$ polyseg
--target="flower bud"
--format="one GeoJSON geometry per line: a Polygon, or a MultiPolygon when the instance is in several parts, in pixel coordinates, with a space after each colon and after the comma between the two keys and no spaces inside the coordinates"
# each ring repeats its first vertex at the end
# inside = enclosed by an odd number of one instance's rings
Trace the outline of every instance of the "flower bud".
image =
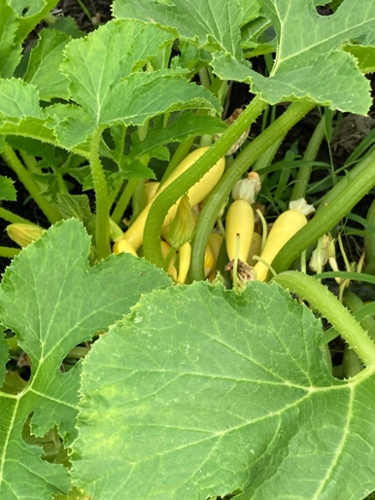
{"type": "Polygon", "coordinates": [[[169,226],[168,236],[168,240],[172,247],[178,249],[187,242],[191,240],[195,224],[195,218],[192,210],[189,203],[189,199],[187,195],[184,195],[181,199],[175,217],[172,221],[169,226]]]}
{"type": "Polygon", "coordinates": [[[329,234],[325,234],[319,241],[316,247],[312,253],[309,264],[310,269],[315,272],[322,272],[323,268],[328,261],[329,257],[328,250],[332,242],[332,239],[329,234]]]}
{"type": "Polygon", "coordinates": [[[25,247],[34,241],[38,239],[44,234],[45,230],[38,226],[33,224],[21,223],[15,223],[7,226],[6,230],[9,237],[12,240],[22,247],[25,247]]]}

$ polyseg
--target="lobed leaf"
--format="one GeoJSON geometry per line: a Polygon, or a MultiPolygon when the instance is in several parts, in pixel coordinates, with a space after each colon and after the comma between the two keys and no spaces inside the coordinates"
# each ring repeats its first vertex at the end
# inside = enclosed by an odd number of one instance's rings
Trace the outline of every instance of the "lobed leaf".
{"type": "Polygon", "coordinates": [[[347,43],[342,47],[344,51],[351,53],[356,59],[358,61],[358,65],[362,73],[366,74],[375,72],[375,46],[365,46],[349,43],[347,43]]]}
{"type": "Polygon", "coordinates": [[[66,45],[70,41],[70,37],[60,32],[50,29],[45,29],[40,32],[38,44],[31,52],[26,72],[24,76],[25,81],[32,84],[38,89],[40,100],[49,101],[53,98],[69,99],[68,87],[69,81],[60,71],[60,66],[63,61],[63,50],[66,45]]]}
{"type": "Polygon", "coordinates": [[[106,24],[84,39],[72,41],[66,48],[66,57],[62,67],[70,82],[70,92],[73,99],[84,108],[95,126],[124,121],[126,125],[141,125],[150,117],[177,109],[193,108],[197,106],[220,110],[220,106],[216,99],[206,90],[188,83],[180,72],[165,70],[148,73],[140,71],[145,63],[167,44],[171,43],[172,36],[152,25],[146,26],[136,22],[113,21],[106,24]]]}
{"type": "Polygon", "coordinates": [[[8,0],[9,3],[19,15],[19,27],[17,35],[17,39],[20,41],[24,41],[27,36],[46,15],[58,4],[58,0],[8,0]]]}
{"type": "Polygon", "coordinates": [[[42,111],[39,105],[39,96],[37,91],[33,86],[26,83],[19,79],[0,79],[0,93],[1,97],[0,104],[0,118],[10,118],[21,119],[29,117],[36,118],[43,118],[42,111]]]}
{"type": "Polygon", "coordinates": [[[375,4],[370,0],[344,0],[332,16],[323,17],[318,14],[313,3],[296,0],[259,0],[263,14],[270,20],[276,32],[277,42],[275,62],[270,76],[266,78],[252,70],[245,60],[241,47],[240,25],[241,9],[245,3],[235,0],[212,4],[210,0],[189,2],[185,0],[175,0],[173,5],[166,6],[162,3],[152,0],[139,0],[135,9],[135,0],[115,0],[113,12],[115,16],[121,18],[139,19],[145,22],[154,23],[173,33],[180,38],[212,52],[212,66],[219,78],[247,82],[252,86],[252,91],[261,95],[262,99],[272,104],[284,101],[305,99],[337,109],[366,115],[371,104],[369,83],[361,73],[356,59],[341,49],[342,44],[372,31],[375,18],[375,4]],[[308,25],[308,29],[300,28],[308,25]]]}
{"type": "Polygon", "coordinates": [[[142,298],[129,315],[96,344],[83,363],[80,409],[78,420],[79,435],[73,446],[73,476],[78,487],[83,487],[93,500],[107,498],[202,500],[241,491],[244,499],[296,498],[310,500],[361,499],[375,487],[375,475],[372,465],[375,458],[375,441],[371,408],[375,405],[375,375],[371,370],[350,381],[338,381],[329,374],[318,346],[323,333],[320,324],[308,308],[298,303],[276,285],[252,282],[242,295],[200,282],[191,285],[153,292],[142,298]]]}
{"type": "Polygon", "coordinates": [[[0,423],[0,498],[38,500],[49,497],[51,493],[67,493],[71,487],[68,470],[59,465],[52,465],[40,459],[41,449],[27,444],[22,437],[24,424],[32,413],[31,432],[39,438],[56,425],[67,446],[76,433],[74,425],[77,411],[80,363],[63,375],[60,371],[60,364],[69,351],[78,344],[93,337],[96,332],[104,331],[113,323],[121,318],[139,299],[140,295],[158,287],[168,286],[170,281],[166,274],[143,261],[127,255],[113,256],[91,269],[88,264],[90,239],[79,222],[73,219],[53,227],[39,240],[25,248],[7,269],[0,287],[0,323],[15,332],[20,346],[30,357],[32,369],[31,378],[26,388],[16,395],[0,393],[2,416],[0,423]]]}
{"type": "Polygon", "coordinates": [[[168,5],[164,3],[151,0],[125,0],[115,0],[113,7],[113,13],[116,18],[135,19],[167,28],[175,36],[191,42],[211,52],[224,52],[239,60],[243,60],[243,55],[241,49],[241,38],[240,27],[252,19],[256,18],[259,12],[259,2],[255,0],[246,1],[242,0],[174,0],[173,5],[168,5]]]}
{"type": "Polygon", "coordinates": [[[8,4],[7,0],[0,0],[0,10],[1,14],[0,19],[0,76],[4,78],[8,78],[12,76],[20,60],[22,47],[20,43],[16,41],[16,35],[18,27],[18,16],[12,7],[8,4]]]}

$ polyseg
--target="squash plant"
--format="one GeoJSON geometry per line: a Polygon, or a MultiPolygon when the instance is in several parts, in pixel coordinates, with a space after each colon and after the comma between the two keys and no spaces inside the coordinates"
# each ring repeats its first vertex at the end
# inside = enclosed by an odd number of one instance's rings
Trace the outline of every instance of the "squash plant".
{"type": "MultiPolygon", "coordinates": [[[[212,227],[230,190],[250,166],[273,150],[289,129],[316,105],[366,115],[371,103],[365,72],[372,71],[375,6],[371,0],[343,0],[330,17],[321,17],[314,8],[321,2],[292,0],[116,0],[113,5],[114,19],[87,36],[50,29],[41,30],[37,45],[22,55],[24,39],[57,2],[0,0],[1,15],[0,86],[0,151],[52,225],[40,239],[23,250],[6,270],[0,288],[0,321],[7,336],[0,340],[0,419],[0,499],[9,500],[25,498],[160,499],[252,498],[361,499],[375,488],[375,437],[372,413],[375,403],[375,345],[362,327],[331,293],[313,278],[292,270],[278,275],[271,283],[250,282],[241,294],[204,281],[204,254],[212,227]],[[292,103],[285,112],[237,155],[209,196],[198,219],[192,242],[191,285],[174,286],[164,270],[159,240],[167,211],[232,147],[267,106],[285,101],[292,103]],[[170,160],[171,143],[180,143],[167,170],[169,174],[189,150],[195,136],[220,134],[220,138],[186,171],[165,187],[150,208],[145,224],[143,247],[145,258],[110,254],[110,219],[119,222],[139,179],[153,178],[156,160],[170,160]],[[333,378],[319,348],[323,337],[321,322],[307,307],[295,301],[283,287],[298,294],[331,323],[366,366],[348,381],[333,378]],[[255,97],[244,112],[227,128],[218,117],[227,80],[248,82],[255,97]],[[4,368],[16,340],[30,359],[31,375],[27,383],[4,368]],[[61,363],[76,345],[98,337],[85,359],[62,374],[61,363]],[[254,71],[246,58],[275,51],[276,56],[269,77],[254,71]],[[96,214],[90,212],[87,198],[69,193],[68,175],[95,192],[96,214]],[[199,73],[202,85],[190,82],[194,73],[199,73]],[[179,56],[171,51],[178,38],[179,56]],[[49,456],[47,442],[54,444],[49,456]]],[[[374,153],[369,154],[327,194],[316,214],[279,253],[272,265],[277,272],[287,270],[298,255],[333,227],[375,184],[374,153]]],[[[5,177],[1,178],[1,198],[15,199],[13,183],[5,177]]],[[[11,222],[20,222],[20,217],[0,207],[0,216],[11,222]]],[[[13,252],[3,247],[3,256],[13,252]]]]}

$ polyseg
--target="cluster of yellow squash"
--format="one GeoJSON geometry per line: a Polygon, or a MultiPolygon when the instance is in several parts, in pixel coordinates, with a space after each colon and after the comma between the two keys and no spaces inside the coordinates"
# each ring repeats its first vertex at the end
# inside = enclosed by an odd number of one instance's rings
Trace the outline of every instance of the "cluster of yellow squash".
{"type": "MultiPolygon", "coordinates": [[[[270,231],[260,256],[261,261],[254,264],[252,257],[260,254],[261,236],[254,232],[254,214],[252,206],[260,186],[257,174],[251,173],[247,179],[238,182],[232,192],[234,200],[227,211],[225,228],[226,234],[226,247],[229,260],[233,260],[237,254],[238,259],[254,266],[255,278],[262,281],[266,280],[269,268],[277,254],[290,238],[300,230],[307,222],[306,215],[314,210],[303,201],[291,202],[290,209],[283,213],[277,218],[270,231]],[[252,189],[244,189],[241,183],[252,182],[252,189]]],[[[188,155],[176,168],[161,186],[156,182],[149,183],[146,190],[147,200],[146,206],[126,232],[116,241],[113,247],[113,252],[117,254],[123,252],[135,254],[142,244],[145,225],[150,208],[153,202],[165,188],[190,167],[207,151],[209,147],[203,147],[197,149],[188,155]]],[[[225,161],[222,157],[200,180],[190,188],[187,194],[190,206],[193,207],[200,203],[209,194],[220,179],[225,169],[225,161]]],[[[179,250],[179,273],[175,267],[173,258],[167,271],[177,283],[184,283],[189,269],[191,252],[190,243],[186,243],[179,250]]],[[[220,235],[212,232],[206,252],[205,261],[205,272],[207,278],[214,269],[222,239],[220,235]]],[[[170,208],[164,221],[163,231],[167,228],[177,212],[178,202],[170,208]]],[[[162,241],[162,252],[164,259],[171,249],[167,242],[162,241]]]]}
{"type": "MultiPolygon", "coordinates": [[[[153,202],[164,190],[169,185],[178,177],[195,163],[209,148],[203,147],[197,149],[191,153],[182,161],[165,181],[162,185],[155,182],[149,184],[146,193],[148,200],[147,204],[143,210],[129,228],[123,235],[121,239],[117,240],[113,248],[113,253],[127,252],[136,255],[136,252],[142,244],[145,225],[147,217],[153,202]]],[[[222,157],[201,179],[188,190],[187,194],[190,206],[193,207],[197,205],[209,194],[220,179],[225,169],[225,161],[222,157]]],[[[179,270],[178,274],[174,264],[174,260],[172,260],[168,268],[168,273],[179,283],[184,283],[188,272],[191,251],[189,243],[180,248],[179,263],[179,270]]],[[[207,277],[213,268],[214,264],[214,259],[212,250],[209,246],[206,251],[205,260],[205,270],[207,277]]],[[[170,208],[163,224],[163,229],[166,229],[176,214],[178,206],[178,202],[170,208]]],[[[163,258],[168,255],[170,248],[167,242],[161,241],[163,258]]]]}

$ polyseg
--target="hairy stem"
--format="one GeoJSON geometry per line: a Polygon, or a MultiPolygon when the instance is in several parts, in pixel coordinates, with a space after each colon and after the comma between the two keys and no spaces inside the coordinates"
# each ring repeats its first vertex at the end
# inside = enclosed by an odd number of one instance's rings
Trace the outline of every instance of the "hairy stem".
{"type": "Polygon", "coordinates": [[[22,223],[31,224],[33,223],[24,218],[19,216],[8,210],[2,207],[0,207],[0,217],[8,222],[13,223],[22,223]]]}
{"type": "Polygon", "coordinates": [[[321,236],[332,229],[353,207],[357,203],[375,186],[375,151],[373,151],[331,189],[329,199],[330,200],[320,204],[318,211],[311,221],[305,226],[293,237],[289,241],[280,251],[273,262],[273,266],[276,272],[281,272],[287,269],[300,254],[311,245],[317,241],[321,236]]]}
{"type": "MultiPolygon", "coordinates": [[[[325,134],[325,117],[323,116],[318,124],[315,129],[306,148],[303,158],[304,161],[311,162],[315,160],[325,134]]],[[[306,192],[310,177],[312,169],[312,165],[306,165],[299,168],[297,175],[296,182],[292,191],[291,200],[297,200],[301,198],[305,198],[306,192]]]]}
{"type": "Polygon", "coordinates": [[[0,257],[9,258],[13,258],[21,252],[21,249],[17,248],[0,246],[0,257]]]}
{"type": "Polygon", "coordinates": [[[137,186],[139,179],[129,179],[124,190],[123,190],[121,195],[116,205],[111,217],[113,221],[117,224],[119,224],[127,207],[134,192],[137,186]]]}
{"type": "Polygon", "coordinates": [[[332,325],[349,344],[366,366],[375,366],[375,345],[371,339],[350,313],[328,289],[313,278],[297,271],[289,271],[278,275],[273,280],[285,288],[307,300],[311,306],[318,310],[332,325]]]}
{"type": "Polygon", "coordinates": [[[93,178],[96,200],[96,231],[95,235],[97,256],[99,260],[106,258],[110,254],[109,233],[109,211],[108,190],[106,181],[99,155],[99,146],[103,129],[99,126],[93,135],[90,147],[90,165],[93,178]]]}
{"type": "Polygon", "coordinates": [[[197,224],[193,241],[192,261],[191,268],[191,277],[195,280],[200,280],[204,279],[204,255],[210,233],[214,225],[218,214],[230,191],[238,180],[260,156],[266,152],[277,140],[285,135],[287,131],[301,119],[309,111],[315,106],[313,104],[304,102],[296,102],[291,105],[284,114],[280,117],[244,149],[227,170],[218,184],[213,190],[199,217],[197,224]]]}
{"type": "MultiPolygon", "coordinates": [[[[180,176],[163,191],[155,200],[152,205],[146,222],[143,245],[145,258],[159,267],[163,267],[163,261],[160,246],[160,237],[163,221],[170,207],[192,186],[220,159],[239,138],[242,134],[257,117],[267,105],[258,95],[238,118],[223,134],[217,142],[213,144],[207,152],[199,158],[192,168],[190,168],[180,176]]],[[[202,270],[203,266],[204,252],[202,257],[202,270]]]]}
{"type": "Polygon", "coordinates": [[[45,215],[51,224],[58,222],[62,219],[61,213],[54,207],[51,204],[40,192],[39,188],[30,175],[27,169],[23,165],[12,148],[7,144],[5,144],[3,150],[2,157],[6,162],[14,171],[27,190],[45,215]]]}

